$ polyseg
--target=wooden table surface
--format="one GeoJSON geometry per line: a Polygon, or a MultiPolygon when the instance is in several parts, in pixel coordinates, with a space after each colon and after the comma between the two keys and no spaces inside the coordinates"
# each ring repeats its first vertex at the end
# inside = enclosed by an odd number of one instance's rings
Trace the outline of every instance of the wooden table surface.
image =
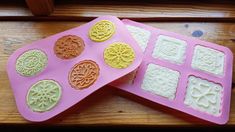
{"type": "MultiPolygon", "coordinates": [[[[17,109],[6,72],[6,65],[8,57],[17,49],[28,43],[35,41],[80,25],[100,15],[115,15],[121,18],[130,18],[158,28],[174,32],[219,44],[228,47],[235,53],[235,4],[230,2],[222,3],[218,1],[212,4],[206,3],[201,4],[197,3],[193,4],[185,2],[172,4],[166,3],[137,3],[133,5],[120,1],[114,3],[106,1],[98,2],[90,1],[78,3],[74,1],[56,3],[55,10],[51,16],[45,17],[38,17],[32,16],[22,0],[13,4],[9,2],[0,4],[0,92],[0,124],[32,124],[22,118],[17,109]],[[199,31],[203,33],[201,36],[194,36],[199,31]]],[[[190,126],[193,124],[209,124],[196,118],[166,107],[148,102],[134,96],[127,95],[109,86],[106,86],[101,89],[77,105],[63,113],[57,117],[45,123],[50,124],[73,125],[144,125],[153,126],[158,125],[169,126],[190,126]]],[[[232,88],[232,94],[230,116],[229,122],[226,124],[235,126],[235,88],[232,88]]],[[[235,81],[233,78],[233,84],[235,81]]]]}

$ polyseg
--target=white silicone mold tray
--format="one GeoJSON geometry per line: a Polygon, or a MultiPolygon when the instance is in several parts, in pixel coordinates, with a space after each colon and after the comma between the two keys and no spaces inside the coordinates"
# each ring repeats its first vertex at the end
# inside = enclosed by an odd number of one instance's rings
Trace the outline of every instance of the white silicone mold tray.
{"type": "Polygon", "coordinates": [[[112,85],[122,90],[133,94],[154,102],[179,110],[202,119],[219,124],[227,123],[229,116],[231,90],[232,68],[233,56],[231,52],[228,48],[215,44],[184,36],[155,28],[129,20],[123,20],[123,21],[127,28],[141,48],[144,53],[144,58],[139,68],[130,74],[112,83],[112,85]]]}

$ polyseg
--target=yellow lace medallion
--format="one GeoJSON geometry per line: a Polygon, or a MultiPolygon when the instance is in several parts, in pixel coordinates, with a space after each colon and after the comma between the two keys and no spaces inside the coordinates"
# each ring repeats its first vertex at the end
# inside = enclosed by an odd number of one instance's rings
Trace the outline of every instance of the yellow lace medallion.
{"type": "Polygon", "coordinates": [[[125,68],[129,66],[134,61],[135,57],[135,53],[131,46],[128,45],[128,44],[120,42],[115,42],[107,47],[104,52],[104,59],[107,64],[114,68],[125,68]]]}
{"type": "Polygon", "coordinates": [[[98,22],[93,26],[91,28],[89,31],[89,36],[91,40],[98,42],[102,42],[109,39],[115,32],[115,25],[110,21],[106,20],[102,20],[98,22]]]}

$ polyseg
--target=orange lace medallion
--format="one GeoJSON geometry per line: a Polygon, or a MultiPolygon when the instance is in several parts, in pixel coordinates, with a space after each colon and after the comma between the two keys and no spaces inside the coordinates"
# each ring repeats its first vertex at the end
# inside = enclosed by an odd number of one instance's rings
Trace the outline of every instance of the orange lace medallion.
{"type": "Polygon", "coordinates": [[[69,82],[72,87],[76,89],[82,89],[87,88],[93,84],[97,79],[99,75],[99,67],[97,63],[91,60],[84,60],[74,65],[74,66],[70,72],[69,75],[69,82]]]}
{"type": "Polygon", "coordinates": [[[84,49],[85,45],[84,46],[84,41],[79,37],[75,35],[66,35],[68,36],[64,36],[60,38],[56,41],[56,43],[54,47],[54,51],[57,57],[61,58],[62,59],[71,59],[76,57],[80,55],[84,49]]]}

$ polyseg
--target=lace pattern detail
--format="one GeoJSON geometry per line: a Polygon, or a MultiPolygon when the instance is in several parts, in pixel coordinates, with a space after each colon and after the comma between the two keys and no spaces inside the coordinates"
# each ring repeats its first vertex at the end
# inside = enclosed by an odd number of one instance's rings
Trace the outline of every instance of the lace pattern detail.
{"type": "Polygon", "coordinates": [[[106,63],[110,66],[114,68],[125,68],[129,66],[134,61],[135,57],[135,53],[131,46],[128,45],[128,44],[120,42],[115,42],[107,47],[104,52],[104,59],[106,63]]]}
{"type": "Polygon", "coordinates": [[[44,70],[48,62],[48,61],[47,57],[45,53],[39,50],[30,50],[23,53],[23,54],[19,56],[16,62],[16,70],[20,75],[25,76],[33,76],[37,74],[43,70],[44,70]]]}
{"type": "Polygon", "coordinates": [[[112,37],[112,36],[115,32],[115,25],[110,21],[106,20],[102,20],[98,22],[93,26],[91,28],[89,31],[89,36],[91,40],[98,42],[102,42],[106,40],[107,40],[112,37]]]}
{"type": "Polygon", "coordinates": [[[61,87],[56,81],[52,80],[42,80],[32,85],[28,92],[27,97],[27,103],[28,105],[31,109],[32,110],[36,112],[44,112],[49,110],[53,108],[57,104],[60,99],[61,95],[61,87]]]}
{"type": "Polygon", "coordinates": [[[75,65],[70,72],[69,77],[69,82],[71,86],[77,89],[82,89],[87,88],[93,84],[97,79],[99,75],[99,66],[94,61],[90,60],[84,60],[75,65]]]}

